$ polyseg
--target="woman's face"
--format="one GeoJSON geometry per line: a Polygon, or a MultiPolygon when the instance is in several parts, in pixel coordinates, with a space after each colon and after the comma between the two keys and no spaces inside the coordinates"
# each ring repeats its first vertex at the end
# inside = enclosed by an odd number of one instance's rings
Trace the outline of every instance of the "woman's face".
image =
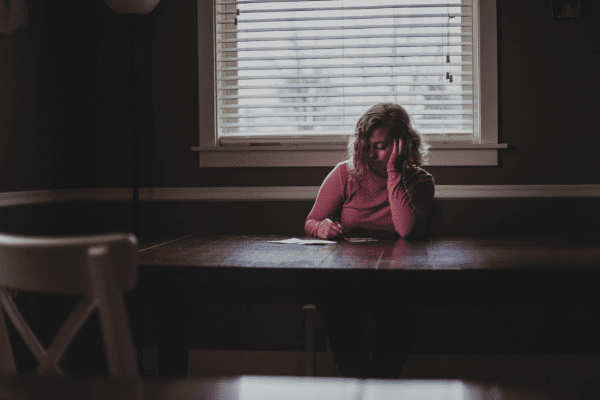
{"type": "Polygon", "coordinates": [[[369,157],[368,161],[371,168],[376,172],[387,174],[387,163],[393,151],[393,139],[386,130],[379,128],[375,128],[372,132],[369,138],[369,157]]]}

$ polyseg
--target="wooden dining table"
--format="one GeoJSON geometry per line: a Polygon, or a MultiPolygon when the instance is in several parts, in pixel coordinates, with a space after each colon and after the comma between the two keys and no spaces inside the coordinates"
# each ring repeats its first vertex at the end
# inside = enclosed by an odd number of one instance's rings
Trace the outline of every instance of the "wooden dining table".
{"type": "MultiPolygon", "coordinates": [[[[582,318],[589,320],[600,306],[598,284],[600,280],[600,242],[594,238],[531,236],[480,236],[400,238],[396,237],[345,238],[325,243],[281,243],[280,240],[295,239],[287,236],[253,235],[188,235],[182,237],[142,244],[139,250],[139,286],[149,297],[161,292],[172,298],[189,289],[202,294],[207,301],[223,301],[307,304],[313,302],[316,292],[346,286],[376,288],[382,286],[397,288],[409,305],[416,307],[453,307],[457,309],[475,307],[488,309],[507,308],[578,311],[587,309],[582,318]]],[[[559,352],[598,354],[598,345],[582,339],[569,344],[570,348],[559,352]]],[[[170,310],[171,326],[176,319],[186,319],[185,312],[178,316],[170,310]]],[[[582,337],[591,337],[596,334],[587,330],[582,337]]],[[[311,238],[297,237],[302,241],[311,238]]]]}
{"type": "Polygon", "coordinates": [[[222,235],[190,235],[161,242],[141,245],[138,252],[141,284],[172,282],[182,286],[233,287],[238,295],[246,294],[260,297],[286,295],[290,297],[301,295],[308,296],[303,301],[310,301],[311,289],[347,283],[400,285],[409,290],[428,290],[427,296],[419,296],[418,303],[496,304],[514,304],[535,306],[592,304],[598,301],[597,285],[600,274],[600,241],[594,239],[520,236],[424,237],[406,239],[394,237],[368,238],[373,241],[356,242],[343,239],[321,244],[278,243],[291,237],[277,236],[222,235]]]}

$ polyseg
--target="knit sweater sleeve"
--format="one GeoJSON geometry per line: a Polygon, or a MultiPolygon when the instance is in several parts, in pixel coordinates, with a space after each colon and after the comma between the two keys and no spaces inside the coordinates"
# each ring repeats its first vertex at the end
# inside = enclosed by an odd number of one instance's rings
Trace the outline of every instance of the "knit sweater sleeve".
{"type": "Polygon", "coordinates": [[[435,187],[433,177],[425,171],[419,168],[413,168],[411,169],[405,169],[404,172],[392,171],[388,171],[387,187],[393,224],[396,232],[402,237],[406,237],[421,231],[426,227],[434,195],[435,187]]]}
{"type": "Polygon", "coordinates": [[[307,236],[317,236],[317,231],[320,223],[331,215],[339,212],[344,202],[344,170],[348,167],[344,164],[338,164],[325,179],[320,188],[314,205],[305,222],[305,232],[307,236]]]}

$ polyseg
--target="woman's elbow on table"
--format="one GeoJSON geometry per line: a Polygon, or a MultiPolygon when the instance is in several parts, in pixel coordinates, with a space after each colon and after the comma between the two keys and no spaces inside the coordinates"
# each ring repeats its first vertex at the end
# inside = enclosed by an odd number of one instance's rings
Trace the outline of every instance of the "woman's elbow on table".
{"type": "Polygon", "coordinates": [[[404,238],[409,237],[413,235],[415,231],[414,227],[402,227],[400,228],[395,228],[396,233],[401,237],[404,238]]]}
{"type": "Polygon", "coordinates": [[[396,223],[394,223],[394,228],[397,234],[401,237],[408,237],[412,236],[419,231],[420,223],[420,219],[414,215],[406,215],[403,220],[396,223]]]}

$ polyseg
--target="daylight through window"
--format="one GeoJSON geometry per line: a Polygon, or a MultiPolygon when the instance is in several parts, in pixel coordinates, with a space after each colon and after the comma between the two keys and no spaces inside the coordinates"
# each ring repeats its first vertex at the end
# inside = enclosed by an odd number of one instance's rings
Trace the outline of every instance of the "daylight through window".
{"type": "Polygon", "coordinates": [[[216,0],[216,71],[218,140],[220,145],[331,143],[346,142],[348,135],[352,135],[358,118],[373,104],[381,102],[395,102],[404,106],[412,117],[416,128],[430,140],[478,142],[479,138],[478,109],[478,56],[476,11],[472,0],[286,0],[216,0]]]}

